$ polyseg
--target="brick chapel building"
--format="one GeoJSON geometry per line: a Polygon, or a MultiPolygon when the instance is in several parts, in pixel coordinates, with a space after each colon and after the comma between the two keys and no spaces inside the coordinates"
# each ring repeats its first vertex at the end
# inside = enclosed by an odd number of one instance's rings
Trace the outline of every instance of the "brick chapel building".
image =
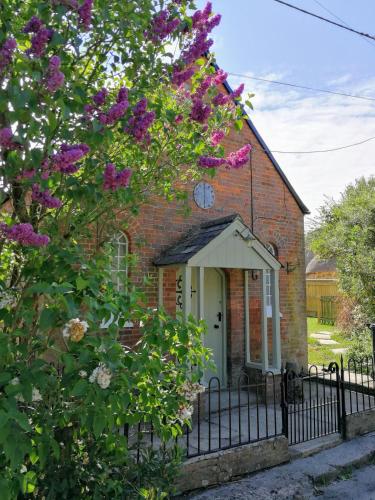
{"type": "MultiPolygon", "coordinates": [[[[205,345],[211,349],[218,372],[207,372],[205,378],[215,375],[224,384],[238,375],[242,370],[279,371],[282,363],[293,362],[300,368],[307,366],[304,228],[304,215],[310,213],[293,188],[250,119],[244,118],[245,123],[240,132],[232,130],[223,142],[226,154],[250,143],[253,147],[248,164],[237,170],[218,169],[214,179],[203,176],[201,181],[190,186],[189,195],[190,216],[183,216],[177,202],[169,202],[155,196],[142,206],[139,214],[114,238],[118,257],[128,253],[137,255],[137,264],[129,270],[129,281],[140,285],[145,277],[149,277],[145,292],[151,307],[163,306],[171,316],[179,311],[206,320],[207,332],[204,338],[205,345]]],[[[134,345],[140,332],[128,322],[122,338],[126,345],[134,345]]],[[[121,259],[114,259],[113,273],[121,281],[121,274],[127,271],[120,265],[121,259]]],[[[231,93],[229,85],[224,83],[225,92],[231,93]]]]}

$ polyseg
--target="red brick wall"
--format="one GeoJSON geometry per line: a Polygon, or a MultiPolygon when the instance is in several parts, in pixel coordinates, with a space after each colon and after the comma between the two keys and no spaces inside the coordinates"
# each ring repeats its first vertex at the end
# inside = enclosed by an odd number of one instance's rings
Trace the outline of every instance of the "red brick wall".
{"type": "MultiPolygon", "coordinates": [[[[151,280],[146,290],[148,301],[154,307],[157,303],[157,269],[151,264],[158,255],[184,236],[188,231],[202,222],[235,213],[240,214],[243,220],[264,243],[271,242],[277,247],[279,260],[285,266],[280,272],[280,309],[283,316],[281,321],[282,355],[283,361],[295,361],[301,365],[306,365],[307,357],[305,306],[304,238],[303,215],[294,198],[248,126],[245,123],[240,133],[232,131],[226,139],[224,145],[227,153],[249,143],[253,144],[252,161],[253,215],[251,211],[251,172],[250,161],[243,169],[233,170],[219,169],[214,179],[206,178],[214,187],[216,197],[214,207],[205,210],[198,208],[192,198],[193,185],[186,186],[189,196],[191,214],[187,217],[183,215],[177,202],[169,203],[162,199],[154,197],[142,207],[138,216],[129,223],[124,219],[124,227],[130,235],[132,243],[130,250],[138,255],[137,268],[132,270],[132,280],[140,285],[145,275],[151,280]],[[287,261],[295,269],[287,274],[286,270],[287,261]]],[[[228,331],[227,338],[228,366],[237,372],[244,362],[244,328],[243,273],[239,270],[227,270],[228,331]]],[[[250,326],[253,332],[260,332],[259,324],[260,318],[259,282],[252,280],[250,272],[249,286],[250,290],[250,326]]],[[[173,288],[175,284],[175,275],[173,271],[166,271],[164,292],[166,305],[170,313],[173,309],[173,288]]],[[[131,330],[126,335],[127,343],[131,342],[131,330]]],[[[257,342],[254,338],[254,348],[257,342]]],[[[206,175],[202,172],[203,180],[206,175]]]]}

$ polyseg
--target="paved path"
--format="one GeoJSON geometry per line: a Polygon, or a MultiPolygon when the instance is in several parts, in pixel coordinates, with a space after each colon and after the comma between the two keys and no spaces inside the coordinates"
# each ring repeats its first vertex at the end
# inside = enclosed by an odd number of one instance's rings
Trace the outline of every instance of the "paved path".
{"type": "Polygon", "coordinates": [[[333,448],[322,451],[313,456],[297,459],[288,464],[283,465],[247,477],[241,480],[215,488],[190,496],[193,500],[307,500],[315,498],[326,499],[355,500],[375,500],[375,467],[373,463],[375,456],[375,432],[340,444],[333,448]]]}

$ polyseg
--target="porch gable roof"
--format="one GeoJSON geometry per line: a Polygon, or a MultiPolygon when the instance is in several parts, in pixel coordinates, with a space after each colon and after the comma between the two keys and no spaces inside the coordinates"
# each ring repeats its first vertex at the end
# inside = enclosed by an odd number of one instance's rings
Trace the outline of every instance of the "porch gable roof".
{"type": "Polygon", "coordinates": [[[226,217],[203,223],[199,227],[192,231],[179,242],[170,248],[153,262],[157,266],[165,266],[183,264],[193,267],[212,267],[254,269],[280,269],[281,264],[254,235],[244,223],[237,213],[226,217]]]}

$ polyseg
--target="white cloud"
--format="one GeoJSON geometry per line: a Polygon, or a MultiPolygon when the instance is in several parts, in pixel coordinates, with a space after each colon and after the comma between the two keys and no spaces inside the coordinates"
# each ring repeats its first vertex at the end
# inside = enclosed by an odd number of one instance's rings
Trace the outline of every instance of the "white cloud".
{"type": "MultiPolygon", "coordinates": [[[[255,109],[248,114],[271,150],[292,151],[307,151],[339,147],[361,141],[375,135],[375,102],[334,95],[316,93],[244,79],[245,91],[257,94],[251,99],[255,109]]],[[[337,199],[346,186],[360,176],[375,175],[375,140],[359,146],[334,152],[317,154],[287,154],[273,153],[283,170],[304,202],[312,212],[311,217],[316,215],[318,207],[323,204],[325,195],[337,199]]],[[[374,96],[375,78],[346,85],[345,90],[350,93],[374,96]]],[[[264,78],[283,80],[284,75],[264,75],[264,78]]],[[[343,75],[340,81],[350,82],[350,75],[343,75]]],[[[234,87],[242,80],[232,77],[234,87]]],[[[327,82],[325,88],[335,88],[327,82]]]]}

